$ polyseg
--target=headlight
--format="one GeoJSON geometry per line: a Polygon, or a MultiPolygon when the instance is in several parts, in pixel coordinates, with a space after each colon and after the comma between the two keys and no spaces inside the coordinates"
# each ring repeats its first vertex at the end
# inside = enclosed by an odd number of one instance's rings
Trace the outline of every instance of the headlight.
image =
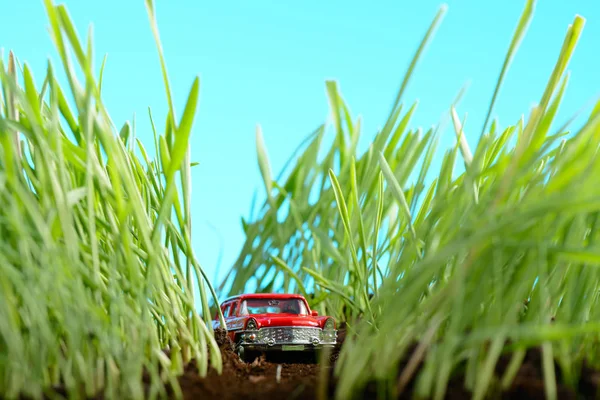
{"type": "Polygon", "coordinates": [[[257,328],[257,323],[255,319],[251,319],[247,322],[246,329],[247,330],[256,330],[257,328]]]}
{"type": "Polygon", "coordinates": [[[334,330],[335,326],[334,321],[332,318],[328,318],[330,319],[327,319],[324,325],[324,330],[334,330]]]}

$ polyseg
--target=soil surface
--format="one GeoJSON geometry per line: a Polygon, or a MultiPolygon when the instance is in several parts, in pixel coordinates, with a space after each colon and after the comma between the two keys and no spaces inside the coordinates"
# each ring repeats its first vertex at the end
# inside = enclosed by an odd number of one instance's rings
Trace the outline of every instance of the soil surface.
{"type": "MultiPolygon", "coordinates": [[[[335,390],[335,380],[332,374],[332,367],[327,371],[321,371],[313,357],[286,354],[285,358],[274,355],[267,357],[261,356],[250,363],[242,362],[234,352],[232,343],[223,332],[217,332],[217,338],[223,358],[223,372],[220,376],[213,370],[204,378],[200,378],[194,365],[190,364],[179,381],[185,399],[222,399],[226,400],[257,399],[274,399],[297,400],[316,399],[319,386],[319,377],[321,372],[329,375],[328,383],[325,389],[331,399],[335,390]]],[[[511,388],[507,392],[493,394],[494,399],[545,399],[544,381],[541,365],[541,351],[533,349],[528,352],[511,388]]],[[[560,370],[557,366],[558,399],[595,399],[600,382],[600,372],[584,366],[578,390],[571,389],[561,382],[560,370]]],[[[446,399],[456,400],[461,399],[471,399],[471,394],[463,388],[463,376],[458,376],[449,382],[446,399]]],[[[358,398],[369,399],[377,399],[376,386],[371,383],[358,398]]],[[[339,345],[330,357],[333,365],[336,361],[346,333],[341,328],[338,335],[339,345]]],[[[506,356],[500,359],[496,368],[496,374],[501,377],[511,358],[506,356]]],[[[411,399],[414,382],[410,380],[400,398],[411,399]]],[[[401,362],[401,372],[406,363],[401,362]]]]}
{"type": "Polygon", "coordinates": [[[317,385],[319,370],[319,366],[311,355],[295,354],[291,357],[287,353],[284,358],[280,355],[262,356],[249,363],[242,361],[234,351],[233,345],[229,339],[223,331],[217,331],[216,335],[223,359],[223,371],[221,376],[211,369],[205,378],[200,378],[196,366],[192,363],[188,366],[179,381],[185,400],[198,399],[263,399],[283,399],[290,400],[311,399],[315,398],[315,389],[317,385]]]}
{"type": "MultiPolygon", "coordinates": [[[[322,389],[332,400],[336,387],[336,382],[332,372],[345,338],[345,329],[341,326],[338,332],[338,345],[330,356],[331,366],[323,372],[312,356],[298,354],[272,355],[268,359],[262,356],[250,363],[242,362],[234,351],[233,345],[224,331],[216,331],[216,337],[222,354],[223,370],[221,376],[211,369],[206,377],[201,378],[194,363],[189,363],[179,381],[184,399],[263,400],[271,399],[300,400],[317,399],[317,390],[322,389]],[[320,388],[320,375],[328,376],[326,387],[320,388]]],[[[491,394],[490,399],[545,399],[545,393],[540,350],[531,349],[527,353],[510,390],[491,394]]],[[[558,399],[600,399],[597,395],[600,384],[600,371],[592,369],[584,364],[576,391],[565,385],[560,374],[560,368],[556,365],[558,399]]],[[[446,399],[453,400],[472,399],[471,394],[463,387],[464,377],[460,373],[449,382],[446,399]]],[[[374,383],[368,385],[363,393],[357,394],[357,398],[368,399],[377,399],[377,388],[374,383]]],[[[510,361],[510,354],[501,357],[496,367],[496,376],[502,376],[510,361]]],[[[410,380],[406,385],[399,399],[412,399],[414,380],[410,380]]],[[[407,360],[400,362],[399,371],[401,372],[407,364],[407,360]]],[[[93,400],[101,400],[105,398],[100,394],[93,400]]],[[[407,353],[412,354],[413,349],[407,353]]]]}

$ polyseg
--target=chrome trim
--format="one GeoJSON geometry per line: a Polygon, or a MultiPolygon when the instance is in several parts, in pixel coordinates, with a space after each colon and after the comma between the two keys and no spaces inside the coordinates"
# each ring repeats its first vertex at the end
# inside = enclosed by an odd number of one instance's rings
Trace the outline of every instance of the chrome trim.
{"type": "Polygon", "coordinates": [[[323,330],[318,327],[295,327],[267,327],[252,331],[248,330],[242,334],[242,344],[262,345],[271,347],[275,345],[288,344],[302,344],[315,346],[322,345],[335,345],[337,337],[337,330],[323,330]],[[256,334],[256,338],[250,342],[245,339],[252,333],[256,334]]]}

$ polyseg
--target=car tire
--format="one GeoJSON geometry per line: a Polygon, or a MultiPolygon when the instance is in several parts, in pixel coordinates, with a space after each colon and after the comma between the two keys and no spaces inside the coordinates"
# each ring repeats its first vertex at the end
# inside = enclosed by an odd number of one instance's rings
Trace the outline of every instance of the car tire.
{"type": "Polygon", "coordinates": [[[256,352],[246,350],[244,346],[242,345],[238,345],[236,349],[236,353],[240,359],[244,362],[253,362],[256,358],[258,356],[256,352]]]}
{"type": "Polygon", "coordinates": [[[238,345],[237,347],[236,345],[236,353],[241,360],[244,361],[245,361],[246,353],[245,349],[242,345],[238,345]]]}

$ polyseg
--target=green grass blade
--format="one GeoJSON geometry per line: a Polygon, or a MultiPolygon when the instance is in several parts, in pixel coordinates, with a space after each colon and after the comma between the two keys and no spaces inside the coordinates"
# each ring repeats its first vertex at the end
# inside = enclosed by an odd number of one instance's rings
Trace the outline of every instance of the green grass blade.
{"type": "Polygon", "coordinates": [[[490,119],[495,104],[506,74],[507,74],[508,70],[525,35],[533,15],[535,7],[535,0],[526,0],[526,4],[519,20],[517,26],[510,43],[508,51],[505,57],[503,65],[498,79],[494,91],[482,129],[480,136],[484,134],[490,119]]]}
{"type": "Polygon", "coordinates": [[[434,34],[444,16],[447,11],[448,7],[445,3],[439,9],[430,26],[424,36],[419,46],[410,63],[393,104],[390,118],[399,105],[403,94],[410,80],[418,62],[422,55],[426,47],[433,37],[434,34]]]}

